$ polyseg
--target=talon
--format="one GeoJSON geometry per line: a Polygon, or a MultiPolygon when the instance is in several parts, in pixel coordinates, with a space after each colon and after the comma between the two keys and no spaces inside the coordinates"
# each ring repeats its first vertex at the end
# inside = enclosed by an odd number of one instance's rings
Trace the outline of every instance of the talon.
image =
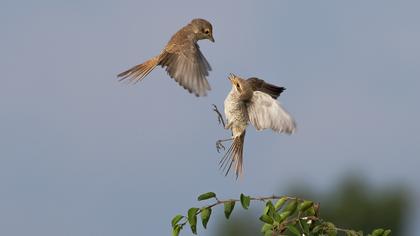
{"type": "Polygon", "coordinates": [[[225,123],[222,115],[219,111],[216,105],[215,104],[211,104],[213,105],[213,111],[216,112],[218,119],[218,123],[223,125],[223,127],[225,127],[225,123]]]}
{"type": "Polygon", "coordinates": [[[222,145],[222,140],[218,140],[216,143],[217,152],[218,152],[219,154],[221,149],[225,150],[225,148],[223,144],[222,145]]]}

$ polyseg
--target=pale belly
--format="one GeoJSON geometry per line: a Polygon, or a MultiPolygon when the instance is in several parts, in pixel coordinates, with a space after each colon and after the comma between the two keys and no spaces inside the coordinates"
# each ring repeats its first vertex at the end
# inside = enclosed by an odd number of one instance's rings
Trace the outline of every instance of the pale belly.
{"type": "Polygon", "coordinates": [[[249,119],[246,106],[244,102],[239,101],[231,96],[229,96],[225,99],[224,106],[224,110],[227,121],[227,128],[231,129],[234,137],[238,136],[244,132],[248,124],[249,119]]]}

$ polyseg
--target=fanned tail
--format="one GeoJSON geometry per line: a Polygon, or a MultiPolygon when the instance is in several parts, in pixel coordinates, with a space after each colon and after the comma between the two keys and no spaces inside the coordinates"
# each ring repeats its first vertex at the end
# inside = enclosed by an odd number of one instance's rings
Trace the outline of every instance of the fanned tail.
{"type": "Polygon", "coordinates": [[[227,176],[234,162],[235,164],[235,174],[237,179],[239,177],[237,176],[242,176],[243,168],[243,149],[244,143],[245,131],[240,135],[234,138],[232,143],[222,158],[219,163],[220,167],[225,174],[225,176],[227,176]]]}
{"type": "Polygon", "coordinates": [[[129,82],[137,83],[138,82],[142,80],[158,65],[159,61],[159,56],[157,56],[147,61],[142,64],[137,65],[117,75],[120,77],[119,82],[128,78],[129,82]]]}

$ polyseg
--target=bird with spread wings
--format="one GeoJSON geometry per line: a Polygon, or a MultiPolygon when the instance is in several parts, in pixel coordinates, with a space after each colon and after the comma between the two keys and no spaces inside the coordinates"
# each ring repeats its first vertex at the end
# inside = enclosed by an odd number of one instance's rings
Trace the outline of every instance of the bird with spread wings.
{"type": "Polygon", "coordinates": [[[217,141],[216,145],[218,152],[222,148],[224,149],[222,142],[233,141],[220,161],[220,166],[227,176],[234,162],[236,178],[243,173],[243,148],[246,129],[249,122],[258,130],[271,129],[276,132],[281,133],[292,134],[296,129],[296,123],[292,117],[283,107],[280,103],[276,100],[285,89],[284,87],[279,87],[268,83],[263,80],[256,78],[243,79],[235,75],[231,74],[228,78],[232,84],[232,88],[224,102],[224,111],[227,123],[225,123],[221,114],[214,104],[214,110],[218,115],[219,122],[223,124],[224,128],[232,130],[232,137],[227,139],[217,141]]]}
{"type": "Polygon", "coordinates": [[[195,19],[175,33],[160,54],[145,62],[135,66],[119,74],[120,80],[127,80],[135,83],[142,80],[157,66],[165,67],[168,74],[185,89],[190,93],[193,93],[197,96],[205,96],[211,88],[206,78],[211,70],[211,67],[209,63],[201,52],[197,43],[198,40],[207,39],[214,42],[212,25],[206,20],[202,19],[195,19]]]}

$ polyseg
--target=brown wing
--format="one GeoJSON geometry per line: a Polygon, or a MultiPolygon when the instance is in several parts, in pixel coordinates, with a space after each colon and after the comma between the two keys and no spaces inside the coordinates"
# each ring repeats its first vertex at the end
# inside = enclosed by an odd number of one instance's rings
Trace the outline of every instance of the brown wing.
{"type": "Polygon", "coordinates": [[[277,99],[280,95],[285,89],[284,87],[280,87],[267,83],[263,80],[259,79],[255,77],[250,77],[252,78],[247,79],[247,81],[251,86],[254,92],[255,91],[260,91],[269,94],[272,98],[277,99]]]}
{"type": "Polygon", "coordinates": [[[191,93],[193,93],[197,96],[205,96],[211,88],[206,78],[211,70],[211,66],[210,65],[201,52],[198,45],[190,41],[185,40],[179,44],[173,44],[166,47],[161,55],[160,62],[161,67],[166,67],[166,70],[170,76],[172,78],[191,93]]]}

